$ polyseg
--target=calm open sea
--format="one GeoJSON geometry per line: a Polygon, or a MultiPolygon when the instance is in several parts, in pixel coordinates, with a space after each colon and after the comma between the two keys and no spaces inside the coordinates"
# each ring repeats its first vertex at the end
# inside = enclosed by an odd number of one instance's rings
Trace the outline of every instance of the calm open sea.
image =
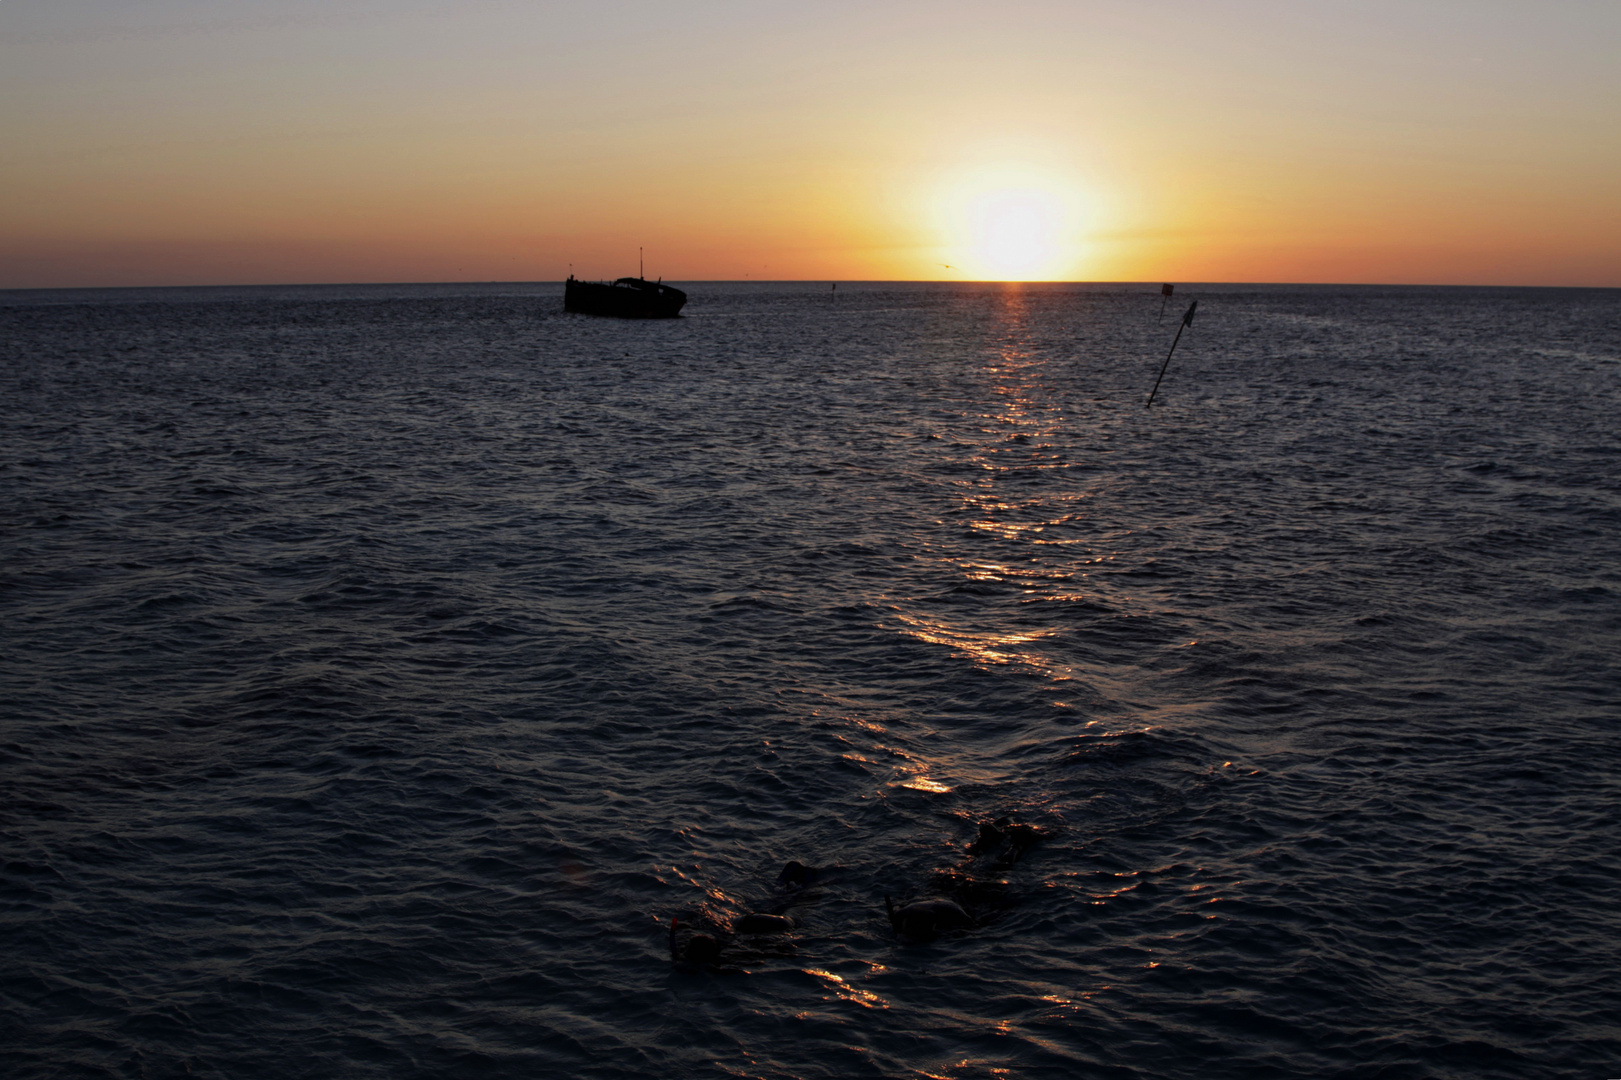
{"type": "Polygon", "coordinates": [[[823,284],[693,284],[686,318],[642,324],[563,314],[556,284],[0,293],[0,1071],[9,1077],[430,1078],[1543,1078],[1621,1075],[1621,290],[1182,286],[1161,320],[1153,286],[823,284]],[[734,941],[709,969],[671,965],[668,920],[714,930],[773,901],[776,873],[791,858],[820,868],[788,937],[734,941]],[[883,905],[947,890],[981,923],[927,944],[896,939],[883,905]],[[967,856],[978,822],[1008,814],[1047,833],[1015,866],[967,856]],[[1189,299],[1201,302],[1151,411],[1142,405],[1189,299]]]}

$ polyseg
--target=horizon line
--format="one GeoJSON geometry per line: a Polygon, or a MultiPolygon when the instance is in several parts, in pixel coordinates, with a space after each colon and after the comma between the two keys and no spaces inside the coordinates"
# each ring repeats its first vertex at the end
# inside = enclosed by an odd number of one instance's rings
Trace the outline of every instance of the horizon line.
{"type": "MultiPolygon", "coordinates": [[[[1621,285],[1578,285],[1449,283],[1385,281],[1266,281],[1142,279],[1128,280],[897,279],[869,278],[671,278],[668,282],[693,285],[941,285],[1010,286],[1138,286],[1156,288],[1168,283],[1178,288],[1213,287],[1541,289],[1620,290],[1621,285]]],[[[299,282],[186,283],[141,285],[0,286],[0,294],[17,293],[161,290],[170,289],[378,288],[385,287],[527,286],[562,285],[566,279],[559,278],[532,279],[444,280],[395,280],[332,282],[299,282]]]]}

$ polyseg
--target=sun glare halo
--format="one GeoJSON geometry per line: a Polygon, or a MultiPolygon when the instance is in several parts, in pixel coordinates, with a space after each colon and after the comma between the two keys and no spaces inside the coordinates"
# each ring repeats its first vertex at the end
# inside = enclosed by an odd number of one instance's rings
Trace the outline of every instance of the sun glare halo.
{"type": "Polygon", "coordinates": [[[957,177],[943,185],[937,212],[946,256],[942,265],[978,280],[1050,280],[1072,274],[1082,258],[1084,245],[1079,234],[1081,205],[1075,188],[1050,176],[1027,169],[995,168],[957,177]]]}

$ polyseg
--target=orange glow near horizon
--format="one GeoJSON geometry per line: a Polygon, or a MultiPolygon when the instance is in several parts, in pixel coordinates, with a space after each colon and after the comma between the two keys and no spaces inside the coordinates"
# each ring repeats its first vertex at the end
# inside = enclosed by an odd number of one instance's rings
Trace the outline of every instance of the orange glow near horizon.
{"type": "Polygon", "coordinates": [[[1494,9],[1464,23],[1419,4],[1235,10],[1216,21],[1195,1],[1014,0],[997,12],[963,0],[801,9],[695,0],[679,9],[627,0],[603,7],[495,0],[456,10],[418,0],[282,1],[265,11],[193,0],[85,0],[71,5],[0,5],[0,288],[289,282],[554,280],[631,274],[642,246],[649,274],[671,280],[1020,280],[1356,282],[1621,286],[1621,152],[1611,74],[1621,7],[1494,9]]]}

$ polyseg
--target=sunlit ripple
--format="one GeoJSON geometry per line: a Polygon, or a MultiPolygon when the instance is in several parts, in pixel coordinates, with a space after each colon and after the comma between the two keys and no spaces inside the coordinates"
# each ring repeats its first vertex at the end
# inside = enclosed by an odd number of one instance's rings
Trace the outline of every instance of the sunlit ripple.
{"type": "Polygon", "coordinates": [[[945,794],[953,790],[951,786],[922,775],[915,775],[908,778],[895,785],[901,787],[933,794],[945,794]]]}
{"type": "Polygon", "coordinates": [[[896,616],[903,625],[902,632],[918,640],[947,647],[977,665],[988,667],[1019,664],[1058,680],[1071,677],[1067,666],[1055,664],[1038,652],[1020,647],[1055,636],[1059,631],[1054,629],[1008,632],[975,631],[953,628],[942,620],[897,612],[896,616]]]}
{"type": "MultiPolygon", "coordinates": [[[[877,994],[854,985],[842,977],[830,971],[817,968],[805,968],[805,973],[822,981],[827,989],[840,998],[868,1008],[889,1008],[889,1003],[877,994]]],[[[884,968],[875,964],[872,969],[880,973],[884,968]]]]}

